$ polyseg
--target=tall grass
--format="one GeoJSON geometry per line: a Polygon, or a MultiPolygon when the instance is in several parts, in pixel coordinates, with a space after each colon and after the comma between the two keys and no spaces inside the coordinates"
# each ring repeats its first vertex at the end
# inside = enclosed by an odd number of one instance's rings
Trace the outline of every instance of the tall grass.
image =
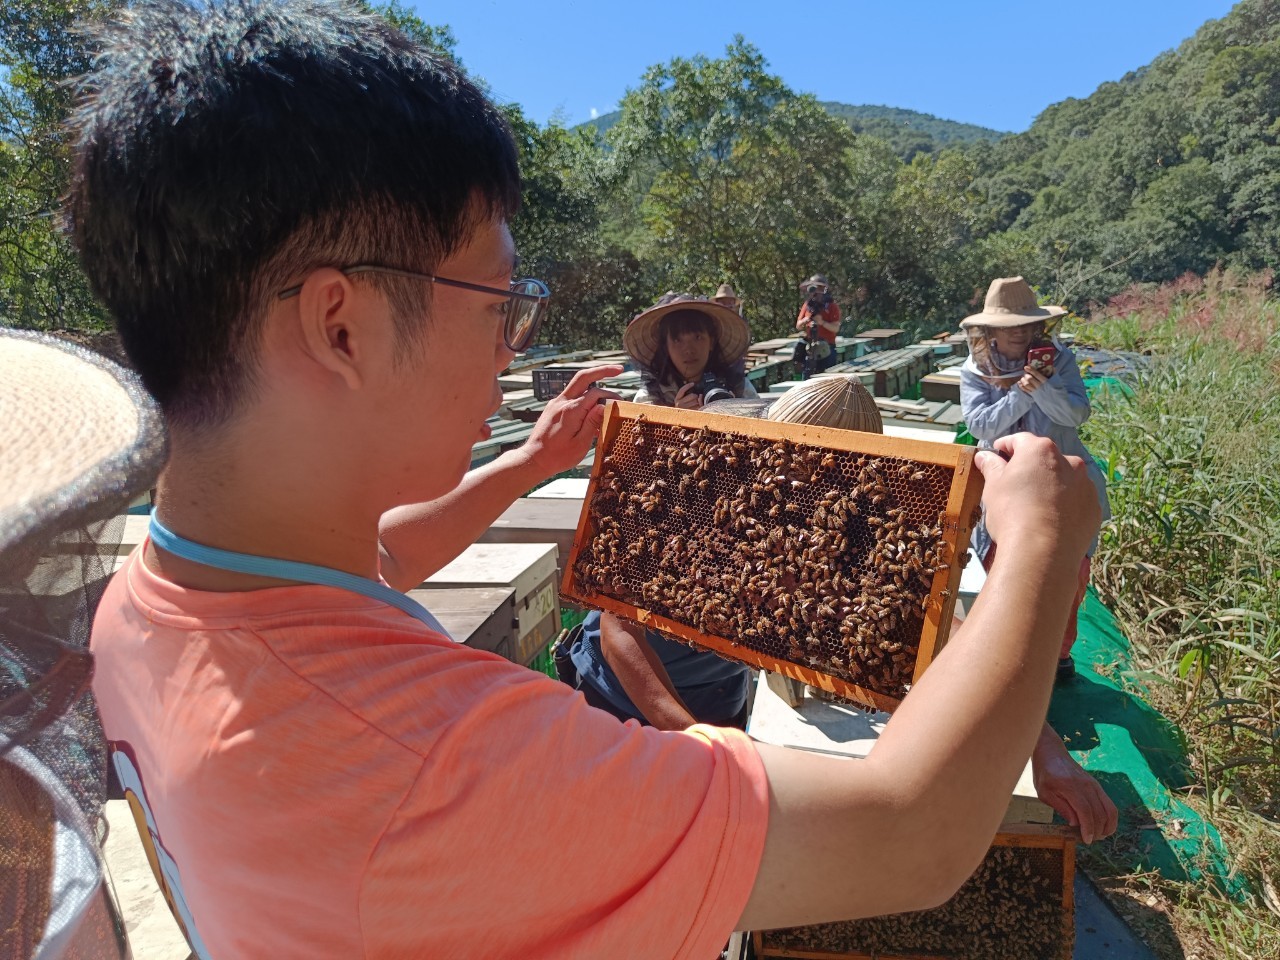
{"type": "Polygon", "coordinates": [[[1236,941],[1210,933],[1231,955],[1280,956],[1280,927],[1265,903],[1280,881],[1280,308],[1267,275],[1244,277],[1219,271],[1204,278],[1188,276],[1158,289],[1130,288],[1074,327],[1078,342],[1149,354],[1150,360],[1131,398],[1112,391],[1098,397],[1084,436],[1093,453],[1108,462],[1114,519],[1104,530],[1094,569],[1097,587],[1132,639],[1138,680],[1154,705],[1184,729],[1197,776],[1191,799],[1221,831],[1258,898],[1245,924],[1231,920],[1241,909],[1185,889],[1177,893],[1184,922],[1204,931],[1233,930],[1236,941]],[[1245,939],[1264,951],[1261,955],[1239,946],[1245,939]]]}

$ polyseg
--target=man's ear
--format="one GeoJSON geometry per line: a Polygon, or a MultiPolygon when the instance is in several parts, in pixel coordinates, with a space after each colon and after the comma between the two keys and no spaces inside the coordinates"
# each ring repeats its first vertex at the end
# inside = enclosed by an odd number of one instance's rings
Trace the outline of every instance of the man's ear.
{"type": "Polygon", "coordinates": [[[299,341],[308,357],[323,369],[341,378],[350,389],[359,389],[366,375],[365,366],[369,360],[368,297],[361,294],[346,275],[334,268],[322,268],[312,272],[303,283],[297,299],[299,341]]]}

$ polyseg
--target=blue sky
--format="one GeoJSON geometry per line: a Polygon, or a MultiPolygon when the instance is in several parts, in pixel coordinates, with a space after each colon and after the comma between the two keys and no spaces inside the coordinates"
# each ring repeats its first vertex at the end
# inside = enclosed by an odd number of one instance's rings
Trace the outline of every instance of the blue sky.
{"type": "Polygon", "coordinates": [[[642,0],[638,2],[587,2],[576,0],[401,0],[429,23],[450,25],[458,40],[457,52],[467,69],[485,79],[498,100],[519,102],[531,118],[545,124],[557,111],[569,126],[614,109],[627,88],[637,84],[644,68],[676,56],[719,55],[737,32],[760,49],[774,71],[794,90],[845,103],[898,106],[1007,131],[1023,131],[1043,108],[1066,97],[1085,97],[1104,81],[1117,79],[1192,35],[1205,20],[1224,16],[1234,4],[1228,0],[1075,0],[1071,2],[976,0],[833,0],[713,3],[708,0],[642,0]]]}

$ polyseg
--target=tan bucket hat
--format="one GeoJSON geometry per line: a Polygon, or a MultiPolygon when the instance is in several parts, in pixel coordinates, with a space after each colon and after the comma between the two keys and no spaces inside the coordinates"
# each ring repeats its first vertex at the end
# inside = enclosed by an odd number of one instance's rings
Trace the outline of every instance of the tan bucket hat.
{"type": "Polygon", "coordinates": [[[979,326],[998,328],[1012,327],[1040,321],[1049,321],[1064,315],[1069,311],[1060,306],[1039,306],[1033,289],[1021,276],[1009,278],[999,278],[992,281],[987,292],[983,312],[966,317],[960,324],[963,329],[979,326]]]}
{"type": "Polygon", "coordinates": [[[807,292],[808,286],[818,286],[825,290],[829,288],[829,284],[826,277],[820,274],[815,274],[808,279],[800,284],[799,288],[801,292],[807,292]]]}
{"type": "Polygon", "coordinates": [[[713,301],[681,294],[663,297],[658,304],[640,313],[630,321],[623,335],[623,345],[626,352],[644,367],[651,367],[660,345],[658,341],[661,321],[668,314],[682,310],[693,310],[707,315],[716,326],[718,344],[724,361],[732,365],[745,356],[750,340],[749,328],[744,319],[733,309],[713,301]]]}
{"type": "Polygon", "coordinates": [[[737,302],[740,299],[732,286],[728,283],[721,283],[717,289],[716,293],[712,299],[718,301],[721,299],[732,299],[737,302]]]}

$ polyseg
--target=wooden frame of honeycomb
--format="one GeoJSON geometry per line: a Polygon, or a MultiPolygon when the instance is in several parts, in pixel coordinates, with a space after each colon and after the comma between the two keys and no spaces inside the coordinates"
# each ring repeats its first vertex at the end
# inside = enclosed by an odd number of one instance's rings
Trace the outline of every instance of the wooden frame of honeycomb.
{"type": "Polygon", "coordinates": [[[1079,836],[1075,828],[1049,825],[1008,825],[996,836],[984,862],[949,903],[933,910],[876,918],[752,933],[756,957],[800,958],[807,960],[1071,960],[1074,944],[1074,907],[1075,845],[1079,836]]]}
{"type": "Polygon", "coordinates": [[[584,507],[561,589],[572,602],[609,611],[723,656],[783,674],[876,709],[892,711],[946,642],[971,527],[975,521],[983,483],[968,446],[618,402],[608,406],[584,507]]]}

